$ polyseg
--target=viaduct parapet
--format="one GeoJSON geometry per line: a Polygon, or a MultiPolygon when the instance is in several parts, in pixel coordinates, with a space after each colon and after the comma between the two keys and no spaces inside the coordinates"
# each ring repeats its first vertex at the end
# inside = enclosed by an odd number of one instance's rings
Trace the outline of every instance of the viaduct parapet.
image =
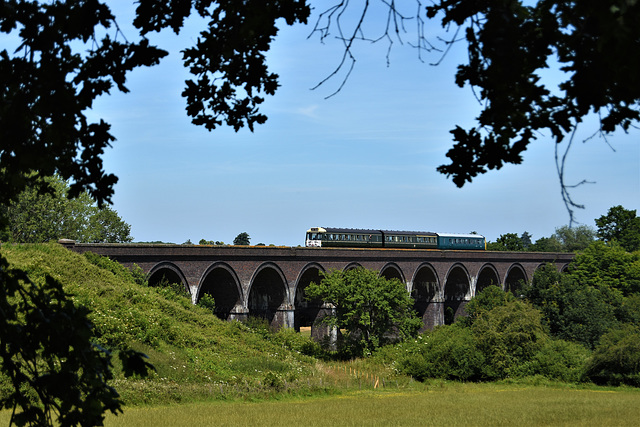
{"type": "Polygon", "coordinates": [[[294,327],[313,326],[328,308],[305,299],[305,288],[311,283],[321,280],[320,273],[335,269],[344,270],[360,267],[379,271],[381,276],[400,279],[415,301],[415,307],[427,328],[451,322],[457,316],[464,314],[464,305],[482,288],[494,284],[517,294],[522,284],[530,281],[536,269],[547,263],[554,263],[559,270],[566,269],[574,255],[565,253],[506,252],[391,249],[346,249],[291,247],[168,245],[132,244],[85,244],[61,241],[66,247],[78,253],[91,252],[108,257],[129,267],[137,265],[145,272],[151,285],[157,284],[164,278],[172,282],[181,283],[190,294],[195,305],[205,292],[215,299],[216,313],[220,318],[241,320],[251,316],[265,317],[274,326],[294,327]]]}

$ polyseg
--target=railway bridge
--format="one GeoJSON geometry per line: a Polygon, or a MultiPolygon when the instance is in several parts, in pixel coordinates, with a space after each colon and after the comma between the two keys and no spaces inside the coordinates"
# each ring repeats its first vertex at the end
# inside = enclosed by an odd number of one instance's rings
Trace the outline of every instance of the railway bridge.
{"type": "Polygon", "coordinates": [[[509,252],[391,249],[369,249],[239,246],[162,245],[154,244],[83,244],[70,241],[61,241],[68,249],[81,253],[89,251],[108,257],[129,267],[137,265],[145,272],[151,285],[157,284],[164,278],[175,283],[181,283],[191,296],[194,305],[206,293],[215,298],[216,314],[223,319],[245,319],[249,316],[265,317],[273,326],[295,327],[312,326],[329,309],[318,302],[306,301],[305,288],[312,282],[318,282],[321,278],[320,273],[334,269],[343,270],[360,267],[379,271],[381,276],[400,279],[415,301],[415,307],[427,328],[451,322],[457,316],[464,314],[464,305],[481,289],[492,284],[500,285],[503,289],[517,293],[522,283],[530,281],[536,269],[547,263],[554,263],[559,270],[566,269],[574,254],[561,253],[509,252]]]}

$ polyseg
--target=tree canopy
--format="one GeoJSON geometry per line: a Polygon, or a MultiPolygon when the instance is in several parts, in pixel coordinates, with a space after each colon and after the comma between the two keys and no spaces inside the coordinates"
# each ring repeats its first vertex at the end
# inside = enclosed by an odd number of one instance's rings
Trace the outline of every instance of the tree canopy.
{"type": "MultiPolygon", "coordinates": [[[[178,33],[192,14],[202,17],[207,22],[194,44],[183,51],[184,64],[193,76],[185,85],[186,111],[194,123],[212,130],[225,123],[236,130],[265,122],[266,118],[259,110],[265,96],[276,93],[279,77],[267,68],[266,55],[282,21],[289,25],[308,22],[312,0],[182,1],[139,0],[133,24],[139,31],[139,38],[130,42],[120,31],[115,17],[107,4],[96,0],[50,2],[9,0],[0,5],[0,29],[11,47],[0,51],[0,75],[3,82],[0,132],[4,137],[0,153],[0,203],[20,192],[31,176],[22,174],[30,171],[47,177],[57,172],[66,180],[71,180],[71,195],[87,190],[100,203],[110,200],[116,177],[103,171],[101,155],[114,138],[104,120],[92,124],[85,114],[99,96],[109,94],[113,87],[126,92],[126,74],[137,67],[156,65],[166,52],[149,44],[146,35],[168,29],[178,33]]],[[[356,61],[352,48],[356,42],[388,41],[389,49],[395,40],[402,42],[408,28],[417,28],[412,46],[418,47],[419,56],[434,51],[441,57],[452,43],[466,43],[469,63],[459,65],[455,78],[458,86],[470,85],[483,107],[475,126],[467,130],[459,126],[451,131],[455,144],[448,154],[451,163],[438,168],[459,186],[490,169],[499,169],[506,163],[519,163],[528,144],[545,132],[559,143],[572,134],[587,115],[595,113],[601,122],[598,131],[605,135],[619,129],[626,131],[639,122],[640,60],[630,53],[640,51],[640,4],[623,0],[585,0],[580,2],[503,0],[493,1],[440,0],[425,8],[421,3],[380,2],[389,15],[381,34],[369,35],[365,30],[367,22],[376,15],[369,6],[337,1],[320,10],[313,30],[322,40],[336,33],[344,44],[344,56],[338,67],[352,68],[356,61]],[[428,40],[426,23],[436,20],[451,34],[449,39],[428,40]],[[562,72],[562,82],[555,87],[540,77],[542,71],[553,68],[562,72]],[[347,9],[362,8],[353,20],[343,18],[347,9]]]]}
{"type": "Polygon", "coordinates": [[[248,233],[244,232],[238,234],[235,238],[233,242],[234,245],[241,245],[245,246],[250,245],[250,237],[248,233]]]}
{"type": "Polygon", "coordinates": [[[413,301],[402,283],[396,279],[389,280],[381,276],[375,271],[358,268],[344,271],[336,270],[324,274],[320,283],[311,283],[305,290],[307,298],[311,300],[318,299],[335,307],[335,312],[324,319],[329,325],[345,331],[344,340],[338,343],[344,353],[353,356],[361,356],[387,343],[415,335],[422,325],[421,320],[417,318],[412,309],[413,301]]]}
{"type": "Polygon", "coordinates": [[[610,208],[607,214],[600,217],[595,220],[596,225],[598,229],[597,233],[599,238],[607,242],[617,242],[626,250],[630,252],[640,250],[640,217],[638,217],[635,210],[628,210],[619,205],[610,208]]]}
{"type": "Polygon", "coordinates": [[[0,206],[0,216],[5,216],[7,223],[6,231],[0,233],[0,240],[8,241],[16,243],[37,243],[66,238],[82,242],[97,243],[123,243],[133,241],[130,232],[131,227],[119,217],[118,213],[106,205],[99,209],[92,198],[85,192],[73,199],[68,199],[69,185],[58,176],[45,178],[51,189],[50,193],[40,194],[36,187],[29,187],[19,194],[18,198],[7,206],[0,206]]]}

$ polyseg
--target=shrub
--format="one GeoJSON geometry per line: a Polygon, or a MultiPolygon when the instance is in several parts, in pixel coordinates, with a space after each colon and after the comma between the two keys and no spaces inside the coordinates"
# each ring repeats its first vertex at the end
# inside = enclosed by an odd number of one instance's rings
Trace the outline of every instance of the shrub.
{"type": "Polygon", "coordinates": [[[613,330],[603,335],[592,357],[588,360],[584,377],[598,384],[618,385],[623,384],[640,387],[640,328],[634,325],[625,325],[621,328],[613,330]]]}
{"type": "Polygon", "coordinates": [[[491,285],[485,288],[474,297],[469,302],[465,307],[468,316],[459,318],[460,321],[469,325],[471,324],[484,313],[488,312],[497,307],[506,305],[508,301],[513,301],[515,298],[512,293],[506,292],[496,285],[491,285]]]}
{"type": "Polygon", "coordinates": [[[542,316],[540,312],[523,301],[514,300],[481,315],[470,328],[476,341],[478,348],[483,354],[486,360],[484,367],[484,376],[490,379],[500,379],[512,376],[522,376],[522,365],[529,362],[542,347],[547,338],[541,322],[542,316]]]}
{"type": "Polygon", "coordinates": [[[398,370],[421,381],[427,378],[437,378],[457,380],[476,380],[481,379],[481,373],[485,360],[484,355],[478,350],[471,330],[460,325],[452,325],[439,327],[430,333],[426,333],[418,337],[413,346],[407,346],[405,355],[398,360],[398,370]]]}
{"type": "Polygon", "coordinates": [[[212,312],[214,312],[215,308],[215,301],[214,297],[207,293],[203,293],[199,299],[198,302],[199,305],[211,311],[212,312]]]}
{"type": "Polygon", "coordinates": [[[541,375],[549,379],[567,382],[577,382],[581,380],[586,364],[591,352],[583,346],[579,344],[562,340],[549,339],[545,341],[543,346],[533,357],[531,361],[527,366],[530,370],[523,369],[522,375],[541,375]]]}

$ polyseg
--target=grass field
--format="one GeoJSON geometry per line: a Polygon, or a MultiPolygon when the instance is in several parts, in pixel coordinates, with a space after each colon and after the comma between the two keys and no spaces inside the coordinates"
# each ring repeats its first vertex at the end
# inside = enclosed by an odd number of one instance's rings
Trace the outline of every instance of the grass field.
{"type": "MultiPolygon", "coordinates": [[[[105,427],[168,426],[277,426],[284,425],[325,426],[502,426],[640,426],[640,390],[628,388],[609,389],[601,388],[578,389],[508,384],[481,384],[435,383],[422,389],[351,392],[343,395],[300,399],[285,398],[281,400],[250,402],[207,402],[162,406],[128,407],[119,416],[107,415],[105,427]]],[[[0,414],[0,425],[8,425],[10,413],[3,410],[0,414]]]]}
{"type": "Polygon", "coordinates": [[[216,402],[154,407],[126,408],[123,415],[107,417],[105,426],[181,426],[206,425],[229,426],[271,426],[284,425],[325,426],[375,425],[422,426],[426,425],[469,426],[640,426],[640,389],[571,389],[503,384],[447,384],[440,386],[425,386],[424,390],[400,391],[365,391],[330,397],[295,400],[265,401],[257,403],[239,402],[216,402]]]}

